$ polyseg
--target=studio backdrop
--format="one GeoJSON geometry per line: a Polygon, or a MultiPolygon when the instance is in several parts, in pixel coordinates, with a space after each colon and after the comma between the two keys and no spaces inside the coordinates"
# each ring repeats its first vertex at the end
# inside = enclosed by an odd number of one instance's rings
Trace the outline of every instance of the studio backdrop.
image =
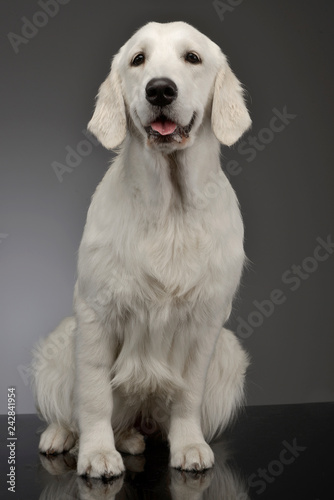
{"type": "Polygon", "coordinates": [[[333,68],[332,63],[333,5],[328,1],[290,0],[231,0],[219,1],[193,0],[160,2],[152,1],[13,0],[3,3],[0,19],[2,39],[1,71],[0,226],[0,272],[1,384],[0,413],[7,412],[5,395],[9,386],[16,386],[17,413],[31,413],[35,411],[29,383],[31,350],[36,341],[53,330],[62,318],[72,313],[72,298],[76,275],[77,252],[91,196],[108,167],[112,155],[87,134],[86,126],[91,116],[98,87],[108,73],[112,57],[137,28],[150,21],[164,22],[182,20],[190,23],[217,43],[228,57],[234,71],[245,87],[247,103],[253,122],[252,128],[233,148],[222,147],[222,166],[238,196],[245,225],[245,249],[249,260],[229,323],[250,353],[252,363],[247,376],[247,405],[334,401],[333,271],[334,267],[333,189],[334,185],[333,152],[333,68]]]}

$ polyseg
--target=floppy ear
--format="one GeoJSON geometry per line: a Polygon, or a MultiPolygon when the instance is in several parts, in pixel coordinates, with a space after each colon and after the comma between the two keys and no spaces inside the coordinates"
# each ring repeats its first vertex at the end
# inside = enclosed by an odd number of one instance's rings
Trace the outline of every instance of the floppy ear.
{"type": "Polygon", "coordinates": [[[122,94],[120,79],[117,69],[117,59],[114,58],[109,75],[100,87],[93,116],[88,125],[88,130],[94,134],[104,147],[111,149],[115,148],[125,139],[126,131],[126,117],[124,100],[122,94]]]}
{"type": "Polygon", "coordinates": [[[213,132],[219,141],[223,144],[230,146],[236,142],[251,125],[251,120],[247,110],[243,96],[243,90],[241,84],[230,68],[226,61],[224,67],[219,70],[216,78],[214,90],[211,119],[213,132]]]}

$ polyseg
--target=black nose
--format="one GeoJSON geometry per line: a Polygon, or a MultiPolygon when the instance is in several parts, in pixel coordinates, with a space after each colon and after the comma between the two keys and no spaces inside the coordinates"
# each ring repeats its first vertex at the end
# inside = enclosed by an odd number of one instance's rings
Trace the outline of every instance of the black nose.
{"type": "Polygon", "coordinates": [[[158,106],[165,106],[172,103],[176,99],[177,95],[177,87],[175,83],[171,79],[162,77],[163,78],[154,78],[149,81],[146,87],[146,98],[151,105],[158,106]]]}

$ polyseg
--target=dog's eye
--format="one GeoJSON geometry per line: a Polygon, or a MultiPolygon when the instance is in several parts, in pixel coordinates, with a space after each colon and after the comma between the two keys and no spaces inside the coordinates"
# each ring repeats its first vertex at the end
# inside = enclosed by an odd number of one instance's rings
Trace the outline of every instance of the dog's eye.
{"type": "Polygon", "coordinates": [[[201,59],[200,58],[196,53],[192,52],[188,52],[185,57],[185,60],[190,63],[193,64],[197,64],[201,63],[201,59]]]}
{"type": "Polygon", "coordinates": [[[145,57],[143,53],[138,53],[133,59],[131,63],[132,66],[138,66],[144,63],[145,59],[145,57]]]}

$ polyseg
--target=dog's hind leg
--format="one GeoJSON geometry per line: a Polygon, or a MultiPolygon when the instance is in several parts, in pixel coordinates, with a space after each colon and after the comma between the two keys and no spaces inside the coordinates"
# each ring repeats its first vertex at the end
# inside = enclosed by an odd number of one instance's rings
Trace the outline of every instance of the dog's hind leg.
{"type": "Polygon", "coordinates": [[[51,454],[66,451],[72,448],[76,440],[77,430],[73,416],[74,357],[74,337],[76,329],[76,322],[74,316],[64,319],[58,326],[47,338],[40,341],[35,348],[33,354],[33,359],[31,367],[33,387],[37,410],[39,414],[49,425],[40,438],[39,450],[43,453],[51,454]]]}
{"type": "Polygon", "coordinates": [[[220,333],[210,363],[208,370],[202,405],[202,429],[206,441],[210,441],[222,431],[224,430],[237,411],[238,407],[242,404],[244,396],[244,385],[245,373],[249,363],[249,359],[247,354],[243,349],[235,335],[227,329],[223,328],[220,333]]]}

